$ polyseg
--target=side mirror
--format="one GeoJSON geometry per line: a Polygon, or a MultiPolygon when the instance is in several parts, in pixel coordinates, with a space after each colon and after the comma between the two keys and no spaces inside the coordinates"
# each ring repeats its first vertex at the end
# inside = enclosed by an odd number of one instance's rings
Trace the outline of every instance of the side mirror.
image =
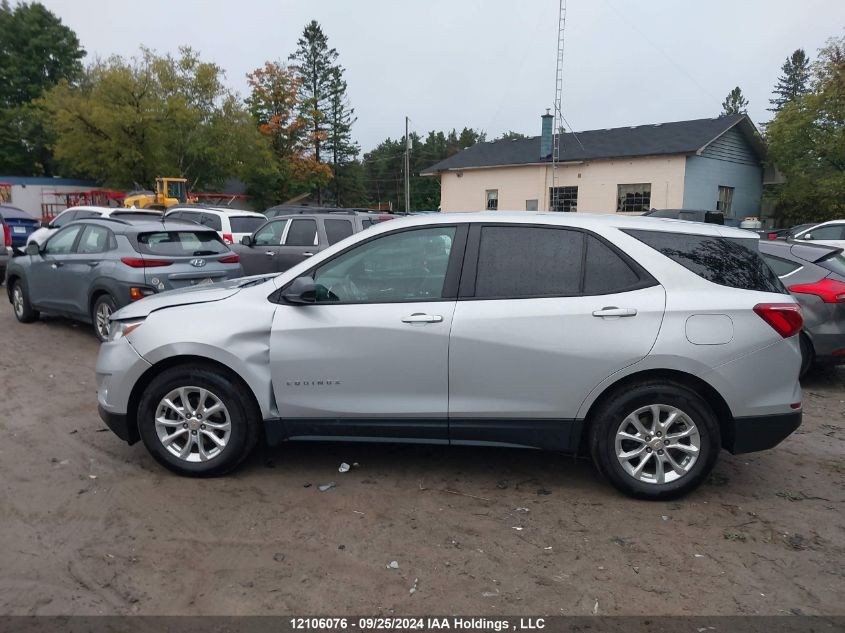
{"type": "Polygon", "coordinates": [[[310,304],[316,302],[316,286],[314,280],[310,277],[298,277],[283,291],[282,298],[287,302],[293,304],[310,304]]]}
{"type": "Polygon", "coordinates": [[[34,242],[29,242],[26,246],[25,250],[26,254],[32,256],[40,254],[41,248],[38,243],[34,242]]]}
{"type": "Polygon", "coordinates": [[[43,228],[52,228],[51,225],[52,222],[48,220],[41,220],[43,221],[39,224],[43,228]]]}
{"type": "Polygon", "coordinates": [[[248,247],[253,245],[253,240],[251,236],[247,235],[241,238],[241,244],[248,247]]]}

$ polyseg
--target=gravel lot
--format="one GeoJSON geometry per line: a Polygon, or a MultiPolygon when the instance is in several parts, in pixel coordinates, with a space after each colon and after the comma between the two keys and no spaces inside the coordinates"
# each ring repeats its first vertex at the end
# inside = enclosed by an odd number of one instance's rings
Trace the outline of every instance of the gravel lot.
{"type": "Polygon", "coordinates": [[[88,327],[56,319],[29,325],[17,324],[8,305],[0,309],[0,394],[2,405],[0,456],[0,614],[390,614],[554,615],[559,614],[845,614],[845,420],[845,369],[817,374],[805,382],[805,424],[779,447],[768,452],[734,457],[724,452],[709,483],[678,503],[651,503],[626,500],[599,479],[589,463],[531,451],[355,445],[292,445],[258,453],[232,477],[206,481],[177,478],[158,467],[140,444],[130,448],[105,429],[97,415],[93,371],[98,345],[88,327]],[[346,474],[337,473],[340,462],[361,464],[346,474]],[[338,487],[321,493],[316,486],[335,480],[338,487]]]}

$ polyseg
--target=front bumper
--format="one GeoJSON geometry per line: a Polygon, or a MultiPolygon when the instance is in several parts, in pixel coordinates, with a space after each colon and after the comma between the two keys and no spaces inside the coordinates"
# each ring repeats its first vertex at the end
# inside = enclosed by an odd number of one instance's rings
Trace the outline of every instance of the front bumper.
{"type": "Polygon", "coordinates": [[[793,412],[778,414],[735,418],[723,441],[724,447],[733,454],[747,453],[765,450],[774,447],[796,430],[800,426],[802,419],[802,411],[798,410],[793,412]]]}
{"type": "Polygon", "coordinates": [[[113,432],[121,439],[127,442],[131,445],[137,442],[140,438],[137,426],[129,424],[128,417],[126,414],[120,414],[107,411],[102,405],[98,405],[98,412],[101,418],[112,432],[113,432]]]}
{"type": "Polygon", "coordinates": [[[138,440],[134,412],[129,412],[129,402],[133,389],[144,372],[152,366],[139,355],[126,338],[120,338],[116,341],[101,344],[96,367],[97,394],[100,416],[114,433],[131,444],[138,440]]]}

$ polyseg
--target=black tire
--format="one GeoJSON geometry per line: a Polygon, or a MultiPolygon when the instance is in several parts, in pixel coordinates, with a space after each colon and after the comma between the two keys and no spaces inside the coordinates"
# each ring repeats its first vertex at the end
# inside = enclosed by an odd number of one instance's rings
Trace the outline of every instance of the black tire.
{"type": "Polygon", "coordinates": [[[30,323],[36,321],[40,316],[38,311],[33,309],[30,303],[26,287],[21,279],[16,279],[12,285],[12,299],[13,311],[18,321],[24,323],[30,323]]]}
{"type": "MultiPolygon", "coordinates": [[[[232,471],[249,455],[258,440],[260,428],[260,413],[251,398],[244,395],[249,389],[238,378],[216,367],[207,365],[175,366],[162,372],[146,388],[139,403],[137,414],[140,436],[147,449],[158,462],[170,470],[181,475],[197,477],[219,476],[232,471]],[[230,426],[230,433],[223,448],[208,461],[190,461],[171,453],[160,438],[156,426],[156,411],[163,398],[180,387],[193,387],[207,390],[225,406],[230,426]]],[[[215,445],[202,436],[210,431],[199,429],[192,431],[186,427],[185,438],[189,432],[196,438],[189,452],[190,459],[199,460],[200,449],[196,444],[197,438],[213,449],[215,445]]],[[[185,445],[178,439],[173,449],[178,450],[180,445],[185,445]]],[[[198,425],[198,420],[190,419],[193,424],[198,425]]],[[[217,418],[218,424],[223,418],[217,418]]]]}
{"type": "Polygon", "coordinates": [[[100,319],[101,315],[101,311],[106,311],[109,317],[117,310],[115,301],[109,294],[102,294],[96,298],[92,306],[91,315],[94,332],[100,342],[105,342],[109,336],[109,323],[107,319],[104,325],[100,319]]]}
{"type": "Polygon", "coordinates": [[[811,342],[805,333],[801,332],[799,337],[801,356],[801,366],[799,376],[799,378],[804,378],[813,366],[815,359],[814,349],[811,342]]]}
{"type": "MultiPolygon", "coordinates": [[[[695,391],[681,384],[666,380],[649,380],[615,392],[603,401],[591,416],[589,430],[589,444],[592,457],[598,469],[617,489],[630,496],[642,499],[659,500],[674,498],[689,493],[703,482],[715,465],[721,445],[719,424],[711,408],[695,391]],[[658,484],[656,462],[670,457],[678,463],[687,458],[688,453],[679,449],[664,450],[655,443],[662,441],[655,436],[647,435],[654,448],[641,441],[633,442],[624,439],[620,450],[629,451],[641,447],[650,453],[643,468],[647,477],[651,469],[654,481],[643,481],[628,472],[617,457],[616,446],[616,435],[624,421],[634,412],[652,405],[661,405],[680,410],[694,425],[698,432],[698,454],[686,473],[671,481],[658,484]]],[[[666,429],[667,434],[672,435],[687,427],[685,422],[680,422],[666,429]]],[[[645,412],[639,420],[647,431],[651,412],[645,412]]],[[[676,477],[674,470],[666,470],[666,477],[676,477]]],[[[666,412],[657,414],[665,422],[666,412]]],[[[627,459],[630,468],[638,465],[627,459]]],[[[686,438],[678,442],[692,442],[686,438]]]]}

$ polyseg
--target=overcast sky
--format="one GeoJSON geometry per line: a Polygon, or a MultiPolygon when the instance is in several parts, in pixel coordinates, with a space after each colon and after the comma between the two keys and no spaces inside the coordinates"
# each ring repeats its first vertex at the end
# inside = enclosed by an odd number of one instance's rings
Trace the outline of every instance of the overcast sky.
{"type": "MultiPolygon", "coordinates": [[[[385,138],[402,136],[406,113],[418,133],[469,126],[485,130],[489,139],[506,130],[539,135],[540,116],[553,102],[559,0],[239,0],[235,2],[188,0],[40,0],[78,33],[89,56],[134,55],[142,43],[163,54],[187,43],[224,68],[231,87],[244,95],[246,90],[245,74],[268,60],[284,60],[293,50],[304,25],[313,18],[319,21],[347,71],[350,97],[359,119],[352,132],[366,151],[385,138]]],[[[738,84],[750,102],[750,114],[755,123],[769,119],[768,100],[783,61],[795,48],[804,48],[812,58],[828,37],[845,34],[845,0],[569,0],[565,38],[563,114],[576,131],[716,116],[728,91],[738,84]]]]}

